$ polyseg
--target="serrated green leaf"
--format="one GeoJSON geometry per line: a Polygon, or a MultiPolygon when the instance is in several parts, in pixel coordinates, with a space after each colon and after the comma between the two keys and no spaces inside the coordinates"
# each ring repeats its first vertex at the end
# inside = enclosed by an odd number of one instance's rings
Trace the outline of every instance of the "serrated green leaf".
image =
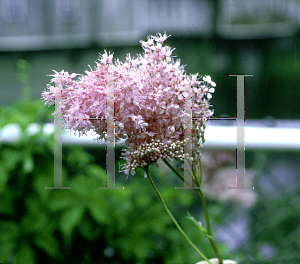
{"type": "Polygon", "coordinates": [[[67,243],[69,243],[74,229],[80,222],[82,218],[85,208],[83,205],[77,205],[65,211],[62,215],[60,222],[60,229],[67,243]]]}
{"type": "Polygon", "coordinates": [[[25,264],[23,263],[30,264],[34,264],[35,262],[35,256],[34,252],[29,245],[24,243],[21,246],[17,252],[16,257],[13,263],[16,264],[25,264]]]}

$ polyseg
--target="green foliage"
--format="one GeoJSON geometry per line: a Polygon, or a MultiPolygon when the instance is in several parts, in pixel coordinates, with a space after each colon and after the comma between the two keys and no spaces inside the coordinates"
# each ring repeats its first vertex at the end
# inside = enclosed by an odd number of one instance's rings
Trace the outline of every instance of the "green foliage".
{"type": "MultiPolygon", "coordinates": [[[[106,185],[106,171],[99,165],[94,163],[96,156],[101,152],[105,152],[105,148],[100,147],[90,153],[77,146],[63,147],[63,186],[70,186],[71,190],[66,189],[60,190],[44,189],[54,185],[53,152],[53,135],[44,135],[41,130],[32,135],[26,133],[29,123],[36,123],[41,124],[46,121],[52,112],[51,108],[44,107],[42,102],[28,101],[20,101],[12,107],[1,108],[1,128],[10,123],[18,123],[21,128],[21,138],[14,144],[1,143],[0,160],[0,263],[7,263],[157,263],[163,263],[186,262],[195,263],[201,259],[178,231],[165,211],[148,179],[143,177],[143,171],[138,171],[137,175],[121,182],[125,189],[106,190],[97,188],[106,185]]],[[[174,189],[182,183],[168,182],[168,177],[159,169],[151,168],[150,173],[154,178],[166,202],[182,227],[199,248],[206,254],[213,257],[213,253],[208,244],[185,217],[186,210],[192,206],[197,196],[193,193],[174,189]]],[[[125,177],[125,175],[117,175],[116,178],[125,177]]],[[[198,217],[202,211],[199,205],[198,217]]],[[[116,186],[121,185],[116,181],[116,186]]]]}
{"type": "MultiPolygon", "coordinates": [[[[124,189],[107,190],[98,188],[106,185],[106,173],[104,167],[99,165],[99,157],[105,157],[105,147],[86,149],[77,146],[63,147],[63,186],[70,186],[71,190],[56,190],[44,189],[54,185],[53,152],[53,135],[44,135],[41,130],[31,135],[27,133],[28,124],[35,123],[41,124],[47,120],[53,109],[44,107],[42,102],[21,101],[12,107],[1,108],[1,128],[12,122],[21,125],[21,138],[14,144],[0,143],[0,263],[152,263],[195,263],[201,259],[176,228],[164,209],[149,181],[140,169],[134,177],[130,176],[127,181],[125,175],[116,174],[116,186],[124,186],[124,189]]],[[[283,256],[291,263],[298,263],[297,250],[300,246],[297,231],[299,224],[299,194],[293,193],[271,198],[266,195],[256,186],[260,198],[250,213],[251,232],[248,246],[240,248],[238,253],[230,252],[224,245],[217,245],[224,259],[236,259],[239,263],[281,263],[283,256]],[[262,258],[260,247],[266,243],[274,247],[277,253],[271,262],[262,258]],[[274,214],[276,209],[279,213],[274,214]]],[[[150,173],[170,210],[186,233],[199,249],[208,257],[216,257],[207,239],[199,230],[198,221],[205,222],[199,198],[195,192],[175,189],[183,184],[171,173],[160,168],[150,167],[150,173]],[[191,221],[186,218],[186,211],[191,212],[191,221]]],[[[207,200],[213,231],[216,225],[222,225],[225,219],[229,221],[231,206],[225,206],[220,202],[212,202],[207,200]]],[[[267,173],[268,153],[258,152],[253,166],[261,173],[267,173]]]]}

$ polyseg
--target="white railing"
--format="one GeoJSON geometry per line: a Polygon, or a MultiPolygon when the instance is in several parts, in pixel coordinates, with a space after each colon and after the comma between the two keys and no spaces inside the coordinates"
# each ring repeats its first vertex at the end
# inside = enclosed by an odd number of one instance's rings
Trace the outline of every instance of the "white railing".
{"type": "MultiPolygon", "coordinates": [[[[264,149],[277,151],[282,150],[300,150],[300,121],[296,120],[275,120],[271,121],[271,126],[265,127],[266,121],[256,121],[252,120],[247,122],[246,119],[245,126],[245,146],[246,150],[264,149]]],[[[207,123],[207,126],[205,136],[206,141],[204,145],[204,149],[222,149],[235,150],[236,146],[237,128],[236,130],[235,121],[227,123],[229,121],[215,120],[207,123]]],[[[89,136],[82,136],[80,137],[69,134],[67,130],[63,130],[62,135],[62,145],[72,145],[95,146],[106,143],[103,141],[94,141],[91,133],[88,133],[89,136]]],[[[8,124],[0,130],[0,143],[5,143],[14,144],[22,135],[22,131],[18,124],[8,124]]],[[[28,128],[25,133],[28,135],[32,135],[37,133],[42,129],[44,134],[52,134],[54,130],[54,123],[43,124],[42,128],[39,124],[33,123],[28,128]]],[[[115,144],[118,145],[123,145],[123,142],[115,144]]]]}

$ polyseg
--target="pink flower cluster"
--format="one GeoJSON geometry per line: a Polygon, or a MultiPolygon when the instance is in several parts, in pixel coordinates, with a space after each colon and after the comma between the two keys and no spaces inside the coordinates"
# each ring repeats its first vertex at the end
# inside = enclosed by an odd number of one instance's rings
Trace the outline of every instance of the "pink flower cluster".
{"type": "MultiPolygon", "coordinates": [[[[106,138],[106,126],[107,98],[109,83],[113,79],[115,102],[115,137],[117,141],[124,138],[127,148],[123,153],[126,161],[123,170],[126,174],[133,173],[136,167],[143,167],[155,162],[160,158],[177,158],[181,159],[185,156],[181,149],[184,145],[185,119],[185,108],[186,86],[191,87],[192,110],[193,122],[193,142],[199,147],[203,142],[204,129],[206,120],[214,114],[209,108],[208,102],[214,90],[215,84],[208,75],[202,78],[197,74],[187,75],[179,61],[174,61],[172,54],[174,49],[163,45],[168,36],[158,34],[154,36],[148,36],[148,41],[140,41],[145,53],[132,59],[129,53],[124,63],[117,60],[113,63],[113,54],[105,52],[100,58],[94,70],[86,71],[86,74],[76,78],[77,74],[70,74],[64,71],[53,74],[52,83],[59,83],[62,87],[62,103],[61,112],[64,119],[64,127],[83,135],[90,130],[95,131],[99,139],[106,138]]],[[[55,86],[48,84],[48,91],[42,92],[42,97],[49,105],[54,104],[54,92],[55,86]]]]}

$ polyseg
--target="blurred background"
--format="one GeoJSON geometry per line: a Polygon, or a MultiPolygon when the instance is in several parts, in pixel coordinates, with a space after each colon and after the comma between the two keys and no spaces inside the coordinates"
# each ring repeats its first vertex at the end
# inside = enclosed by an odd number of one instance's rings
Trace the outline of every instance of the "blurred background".
{"type": "MultiPolygon", "coordinates": [[[[300,67],[300,0],[294,0],[151,0],[53,0],[0,0],[0,210],[0,263],[195,263],[201,260],[190,247],[168,217],[142,171],[133,177],[118,173],[118,164],[121,148],[116,146],[116,186],[124,186],[124,190],[98,190],[97,187],[105,186],[105,146],[80,144],[79,139],[63,147],[63,186],[71,186],[72,190],[45,190],[46,186],[53,186],[53,132],[41,129],[45,123],[53,123],[53,107],[47,108],[40,99],[54,69],[83,74],[105,49],[114,53],[114,57],[124,61],[128,52],[133,56],[143,52],[139,40],[146,40],[146,35],[161,32],[170,35],[165,44],[176,48],[173,54],[180,58],[187,72],[210,75],[217,86],[211,102],[215,111],[214,117],[236,117],[236,78],[228,74],[248,74],[254,77],[245,77],[245,125],[274,130],[284,128],[288,131],[299,131],[300,67]]],[[[244,263],[300,263],[300,183],[299,148],[282,144],[282,148],[252,147],[246,141],[246,171],[247,185],[256,188],[240,192],[226,188],[235,184],[235,162],[235,147],[204,147],[203,154],[204,177],[210,212],[217,240],[225,257],[244,263]]],[[[210,257],[214,257],[209,245],[185,216],[187,210],[199,221],[204,221],[202,208],[196,194],[174,189],[182,184],[161,163],[159,168],[153,168],[152,172],[167,203],[179,222],[199,247],[210,257]]],[[[236,121],[209,121],[211,126],[234,126],[236,121]]],[[[273,144],[283,143],[287,135],[281,132],[273,144]]]]}

